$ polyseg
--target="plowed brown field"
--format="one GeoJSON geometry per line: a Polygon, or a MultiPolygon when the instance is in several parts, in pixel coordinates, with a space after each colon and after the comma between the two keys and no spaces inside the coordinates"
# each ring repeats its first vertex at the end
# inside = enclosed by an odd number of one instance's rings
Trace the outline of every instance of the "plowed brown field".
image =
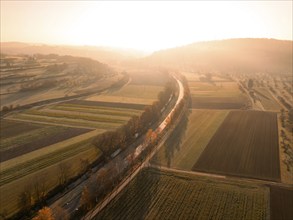
{"type": "Polygon", "coordinates": [[[269,180],[278,181],[280,180],[280,167],[279,162],[278,139],[277,117],[275,113],[270,112],[250,111],[232,111],[226,118],[207,146],[194,166],[193,170],[230,175],[269,180]]]}

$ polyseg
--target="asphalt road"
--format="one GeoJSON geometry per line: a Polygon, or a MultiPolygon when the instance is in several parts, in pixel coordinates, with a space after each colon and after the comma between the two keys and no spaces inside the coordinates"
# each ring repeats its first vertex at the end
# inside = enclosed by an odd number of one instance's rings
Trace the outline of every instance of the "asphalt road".
{"type": "MultiPolygon", "coordinates": [[[[49,207],[54,211],[55,207],[60,207],[67,211],[69,215],[74,215],[74,213],[79,206],[80,199],[83,188],[89,183],[96,180],[96,176],[101,172],[101,169],[93,168],[94,172],[90,175],[85,175],[70,185],[64,193],[56,195],[49,203],[49,207]]],[[[99,210],[101,210],[100,206],[104,207],[134,178],[141,169],[147,165],[149,160],[157,151],[163,144],[168,137],[168,132],[162,140],[140,166],[117,187],[110,195],[108,195],[106,199],[96,206],[97,207],[90,212],[94,213],[98,213],[99,210]]],[[[122,171],[127,168],[128,165],[125,159],[130,155],[134,153],[136,148],[144,141],[145,137],[146,136],[142,135],[136,141],[136,142],[120,153],[113,159],[109,162],[105,164],[102,164],[103,168],[108,169],[115,167],[122,171]]],[[[156,127],[152,126],[153,130],[159,129],[161,131],[165,129],[167,122],[168,118],[173,112],[175,108],[179,103],[182,99],[184,95],[184,89],[182,83],[174,76],[177,82],[179,87],[179,91],[175,105],[173,107],[167,115],[164,115],[164,118],[160,124],[156,127]]],[[[89,214],[90,216],[94,216],[96,214],[89,214]]],[[[101,163],[99,167],[101,168],[101,163]]],[[[87,217],[86,219],[91,219],[87,217]]]]}
{"type": "MultiPolygon", "coordinates": [[[[93,209],[85,215],[83,219],[85,220],[89,220],[93,218],[95,216],[113,199],[128,185],[131,181],[144,167],[149,166],[149,161],[155,154],[164,144],[167,139],[168,139],[172,132],[172,130],[169,130],[164,136],[160,142],[161,143],[157,144],[150,154],[145,158],[144,162],[137,167],[130,175],[123,180],[123,182],[118,185],[110,194],[93,209]]],[[[175,104],[173,108],[165,118],[159,125],[157,128],[158,129],[162,132],[165,129],[168,122],[168,118],[170,117],[177,106],[183,98],[184,96],[184,88],[180,80],[179,80],[174,76],[178,84],[179,88],[179,92],[176,103],[175,104]]]]}

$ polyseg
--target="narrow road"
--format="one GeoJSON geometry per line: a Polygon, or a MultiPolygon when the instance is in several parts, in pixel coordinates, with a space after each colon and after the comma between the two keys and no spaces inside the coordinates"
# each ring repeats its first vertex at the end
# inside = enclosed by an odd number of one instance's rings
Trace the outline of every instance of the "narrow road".
{"type": "MultiPolygon", "coordinates": [[[[111,201],[126,187],[143,168],[149,166],[149,161],[154,155],[164,144],[167,139],[168,139],[172,132],[171,128],[164,136],[160,142],[160,143],[156,145],[152,152],[146,157],[144,162],[140,165],[138,166],[134,172],[124,179],[124,181],[119,185],[102,201],[93,209],[85,215],[83,219],[85,220],[89,220],[93,218],[95,216],[111,201]]],[[[181,82],[177,77],[173,76],[176,80],[178,84],[179,88],[179,94],[175,105],[168,115],[165,118],[162,123],[158,126],[158,130],[162,131],[166,128],[168,121],[169,118],[173,113],[175,109],[183,98],[184,96],[184,88],[181,82]]]]}
{"type": "Polygon", "coordinates": [[[222,175],[210,173],[195,171],[180,170],[180,169],[165,167],[166,166],[150,165],[150,167],[164,171],[168,171],[180,173],[195,175],[209,177],[221,179],[233,180],[237,180],[243,182],[258,184],[269,185],[283,187],[293,187],[291,186],[293,185],[280,182],[268,181],[270,180],[255,179],[243,177],[232,176],[222,175]]]}

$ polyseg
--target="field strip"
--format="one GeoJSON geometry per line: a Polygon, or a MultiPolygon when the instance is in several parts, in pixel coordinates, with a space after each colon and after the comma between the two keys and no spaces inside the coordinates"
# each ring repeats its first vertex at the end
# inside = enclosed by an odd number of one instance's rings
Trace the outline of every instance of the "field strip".
{"type": "MultiPolygon", "coordinates": [[[[31,185],[33,181],[36,176],[45,177],[45,181],[48,191],[52,189],[58,185],[59,180],[59,176],[57,175],[59,171],[59,163],[55,163],[57,164],[52,164],[42,169],[39,169],[32,173],[30,173],[22,177],[16,179],[8,184],[0,186],[0,212],[6,209],[8,213],[16,213],[19,209],[19,195],[25,190],[27,185],[31,185]]],[[[88,158],[90,162],[94,162],[101,153],[95,149],[97,148],[89,148],[89,149],[81,152],[71,157],[67,158],[63,158],[62,162],[69,163],[67,164],[72,164],[68,172],[69,177],[73,177],[81,171],[80,163],[79,162],[81,158],[88,158]]]]}
{"type": "Polygon", "coordinates": [[[29,153],[25,154],[22,155],[7,161],[0,163],[0,168],[1,172],[12,167],[17,165],[28,161],[46,154],[52,153],[56,151],[67,147],[73,144],[84,141],[90,139],[103,132],[105,130],[100,130],[98,129],[93,131],[62,141],[57,143],[29,153]]]}
{"type": "Polygon", "coordinates": [[[1,172],[0,186],[4,185],[15,180],[25,176],[29,174],[45,168],[52,165],[62,161],[66,158],[69,158],[79,154],[90,149],[95,149],[95,147],[86,141],[82,142],[80,142],[69,146],[66,148],[44,155],[14,166],[1,172]]]}
{"type": "Polygon", "coordinates": [[[110,108],[104,107],[97,108],[91,107],[87,107],[75,106],[77,107],[63,105],[59,105],[57,106],[53,106],[47,109],[57,110],[61,110],[71,112],[75,112],[90,113],[107,114],[125,115],[126,116],[138,115],[142,113],[142,111],[141,110],[121,108],[114,108],[108,107],[110,108]]]}
{"type": "Polygon", "coordinates": [[[85,100],[90,101],[109,102],[113,103],[117,102],[118,103],[123,103],[128,104],[126,103],[132,104],[136,104],[138,103],[144,105],[149,105],[156,101],[156,98],[139,98],[123,96],[107,95],[100,95],[102,96],[92,97],[85,100]]]}
{"type": "Polygon", "coordinates": [[[62,120],[67,119],[65,120],[75,119],[73,120],[77,119],[86,121],[111,122],[122,122],[122,123],[128,120],[129,119],[128,115],[127,117],[116,116],[114,115],[110,118],[104,115],[88,114],[84,114],[69,112],[63,113],[65,112],[57,112],[51,111],[51,112],[32,110],[31,110],[24,112],[19,115],[36,116],[54,118],[61,118],[62,120]]]}
{"type": "Polygon", "coordinates": [[[87,100],[79,100],[81,101],[85,101],[85,103],[81,102],[80,104],[72,102],[66,102],[60,103],[56,105],[47,106],[48,108],[55,109],[61,108],[78,109],[86,111],[91,111],[89,110],[96,111],[102,110],[115,111],[125,111],[129,112],[130,111],[139,112],[143,111],[143,108],[141,108],[146,106],[144,105],[136,104],[132,104],[130,103],[128,107],[127,104],[129,103],[122,103],[122,105],[123,106],[119,106],[121,103],[101,102],[91,102],[90,100],[90,103],[95,103],[96,105],[91,104],[90,106],[87,102],[87,100]],[[116,103],[116,107],[115,105],[116,103]]]}
{"type": "MultiPolygon", "coordinates": [[[[202,119],[198,121],[190,121],[190,123],[200,123],[200,125],[195,128],[191,127],[195,132],[194,134],[192,131],[192,137],[188,138],[181,144],[186,145],[186,149],[182,154],[175,158],[176,165],[183,168],[187,168],[191,169],[205,148],[208,144],[210,140],[224,121],[229,112],[230,111],[224,110],[218,110],[210,111],[212,114],[206,111],[198,110],[199,114],[202,119]],[[200,113],[205,112],[204,115],[200,113]]],[[[194,109],[193,112],[198,113],[194,109]]]]}
{"type": "Polygon", "coordinates": [[[32,119],[26,119],[14,118],[11,117],[7,118],[7,120],[18,121],[23,122],[27,122],[39,124],[59,126],[67,127],[80,128],[91,129],[92,131],[93,127],[83,126],[74,125],[64,124],[64,123],[62,124],[50,122],[36,121],[32,119]]]}
{"type": "Polygon", "coordinates": [[[222,123],[226,117],[229,111],[225,110],[197,110],[193,109],[186,119],[180,122],[178,126],[174,130],[173,134],[163,147],[159,151],[156,155],[151,161],[154,163],[159,165],[175,167],[180,169],[191,170],[194,164],[197,160],[204,149],[218,128],[222,123]]]}
{"type": "Polygon", "coordinates": [[[5,150],[14,148],[15,146],[19,146],[26,143],[31,141],[35,141],[40,135],[50,135],[55,134],[58,132],[62,132],[65,130],[64,127],[59,127],[61,126],[57,127],[44,127],[37,130],[32,130],[25,133],[20,134],[13,137],[5,138],[3,139],[1,136],[0,151],[5,151],[5,150]]]}
{"type": "Polygon", "coordinates": [[[190,171],[173,168],[169,168],[164,166],[161,166],[150,164],[149,167],[154,168],[159,170],[168,171],[174,172],[187,174],[204,176],[217,178],[219,179],[234,180],[244,182],[257,184],[270,185],[284,187],[291,187],[292,189],[292,184],[288,184],[279,182],[269,181],[270,180],[255,179],[243,177],[234,176],[226,175],[222,175],[205,172],[194,171],[190,171]]]}
{"type": "MultiPolygon", "coordinates": [[[[121,122],[118,122],[114,120],[109,119],[108,122],[104,122],[100,121],[93,122],[89,120],[78,119],[72,119],[56,118],[43,116],[31,115],[19,114],[13,117],[13,118],[17,119],[21,119],[24,121],[34,122],[38,120],[40,123],[45,122],[54,123],[52,124],[58,125],[62,125],[62,124],[66,126],[69,125],[76,125],[76,127],[92,129],[92,128],[107,129],[113,129],[118,127],[122,124],[128,120],[121,120],[121,122]]],[[[11,119],[12,117],[8,118],[11,119]]]]}
{"type": "Polygon", "coordinates": [[[63,116],[64,115],[72,115],[77,116],[78,119],[80,115],[90,117],[97,118],[95,117],[102,118],[109,118],[110,115],[111,119],[118,119],[116,120],[123,119],[128,120],[130,117],[134,115],[130,112],[120,112],[122,113],[116,112],[109,112],[103,111],[105,112],[100,111],[94,112],[84,112],[69,110],[49,109],[40,109],[42,110],[32,111],[27,111],[24,113],[31,115],[42,115],[51,117],[55,117],[54,114],[63,116]]]}

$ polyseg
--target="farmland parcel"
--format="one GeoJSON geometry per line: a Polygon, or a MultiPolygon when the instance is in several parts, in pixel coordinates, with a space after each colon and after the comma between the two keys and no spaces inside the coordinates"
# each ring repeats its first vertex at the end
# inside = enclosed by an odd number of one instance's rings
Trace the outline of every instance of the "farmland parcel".
{"type": "Polygon", "coordinates": [[[175,128],[171,136],[168,140],[160,150],[154,157],[152,161],[153,162],[158,165],[172,167],[180,169],[191,170],[194,164],[200,156],[200,155],[209,142],[212,137],[225,118],[229,111],[221,110],[197,110],[193,109],[188,117],[183,118],[179,125],[175,128]]]}
{"type": "Polygon", "coordinates": [[[290,188],[279,187],[275,186],[271,186],[270,189],[270,202],[271,220],[280,220],[280,219],[284,220],[289,219],[293,219],[293,213],[292,209],[293,205],[293,191],[292,187],[290,188]]]}
{"type": "Polygon", "coordinates": [[[268,216],[268,189],[264,187],[256,185],[247,185],[240,183],[230,182],[230,183],[210,178],[205,178],[190,174],[182,174],[151,169],[141,171],[136,178],[111,202],[94,218],[97,219],[266,219],[268,216]]]}
{"type": "Polygon", "coordinates": [[[275,113],[254,111],[231,111],[225,120],[211,140],[194,166],[192,170],[232,175],[278,181],[280,180],[280,166],[279,161],[278,138],[277,118],[275,113]]]}
{"type": "Polygon", "coordinates": [[[247,101],[244,95],[240,91],[236,82],[189,82],[189,85],[192,98],[192,108],[199,109],[240,109],[245,107],[247,101]]]}

